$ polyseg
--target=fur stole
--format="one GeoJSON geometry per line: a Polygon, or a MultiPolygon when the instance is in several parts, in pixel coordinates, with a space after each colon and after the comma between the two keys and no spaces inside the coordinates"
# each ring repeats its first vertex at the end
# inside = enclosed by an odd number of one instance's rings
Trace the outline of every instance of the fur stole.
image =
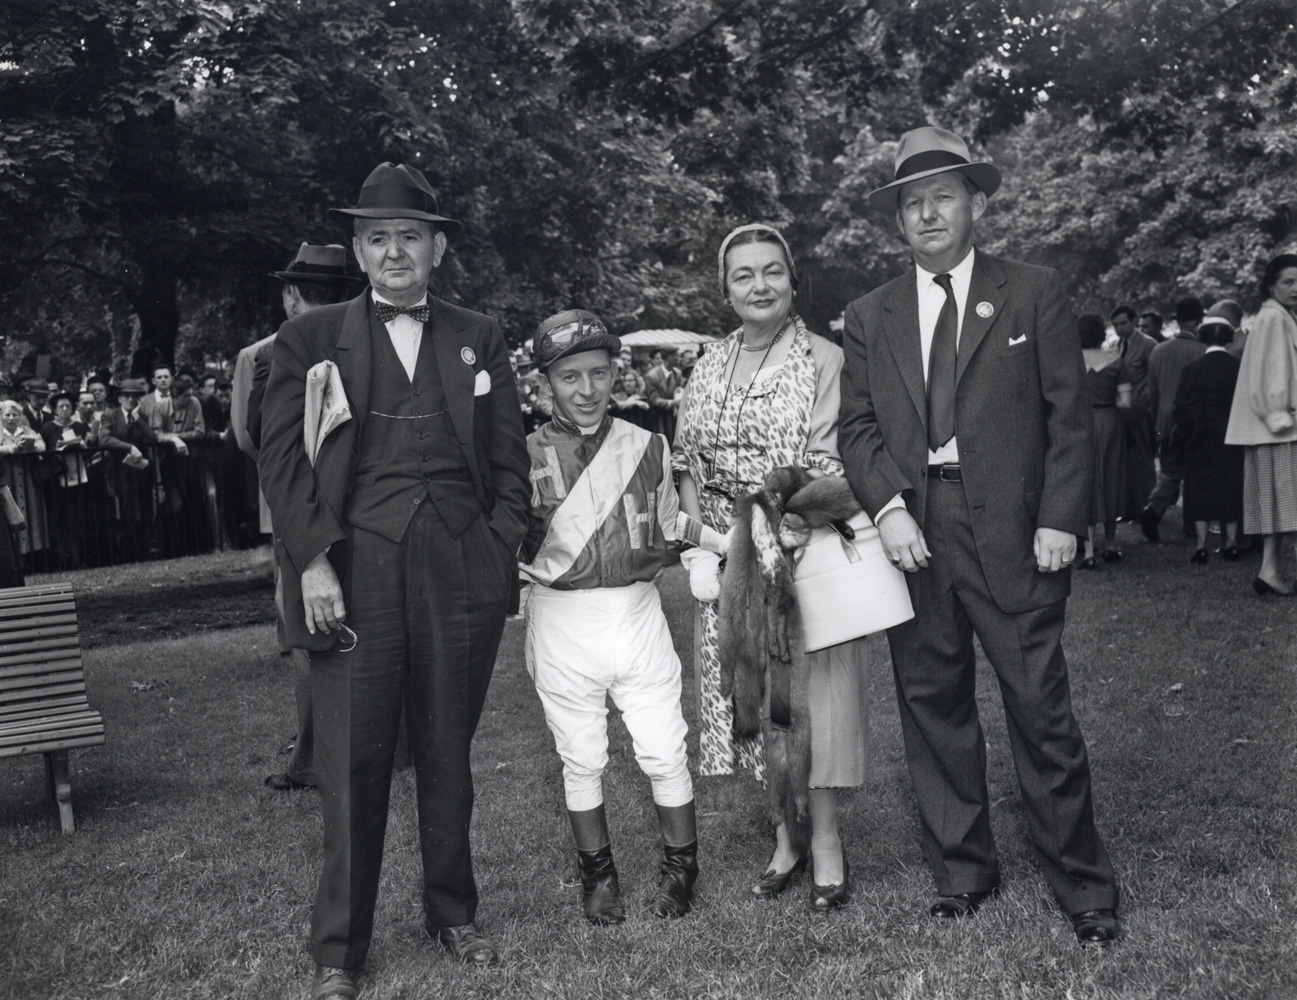
{"type": "Polygon", "coordinates": [[[794,551],[807,543],[812,529],[854,516],[861,509],[845,479],[825,476],[815,478],[804,468],[788,466],[774,469],[766,476],[762,490],[741,497],[735,502],[732,535],[721,579],[718,628],[718,649],[722,695],[733,698],[735,736],[763,735],[772,823],[785,823],[796,848],[804,850],[809,838],[808,795],[811,749],[807,666],[799,612],[793,585],[794,551]]]}

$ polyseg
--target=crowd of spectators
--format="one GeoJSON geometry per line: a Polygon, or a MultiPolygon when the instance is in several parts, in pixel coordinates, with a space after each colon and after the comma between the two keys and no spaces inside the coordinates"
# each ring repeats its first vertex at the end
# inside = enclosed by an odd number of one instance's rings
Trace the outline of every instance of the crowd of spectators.
{"type": "MultiPolygon", "coordinates": [[[[115,379],[104,373],[80,374],[69,369],[43,340],[23,358],[15,377],[0,376],[0,468],[27,523],[11,536],[17,562],[29,569],[70,569],[260,544],[255,466],[239,450],[230,426],[231,383],[226,368],[190,369],[158,365],[145,377],[115,379]]],[[[1175,305],[1176,332],[1167,337],[1162,314],[1121,304],[1105,320],[1091,313],[1077,319],[1097,425],[1092,526],[1080,568],[1121,560],[1115,530],[1118,521],[1138,522],[1149,541],[1159,541],[1162,518],[1182,498],[1183,532],[1197,541],[1191,561],[1207,563],[1209,533],[1219,533],[1218,555],[1233,560],[1248,542],[1243,525],[1244,445],[1224,443],[1248,335],[1242,308],[1226,299],[1205,310],[1197,298],[1185,297],[1175,305]]],[[[700,352],[696,348],[634,350],[624,346],[617,360],[611,409],[617,416],[674,440],[679,404],[700,352]]],[[[520,348],[510,356],[527,433],[548,420],[552,410],[528,350],[520,348]]],[[[1261,574],[1267,585],[1284,586],[1275,573],[1261,574]]]]}
{"type": "Polygon", "coordinates": [[[230,383],[224,371],[154,368],[148,378],[114,378],[100,371],[87,376],[68,370],[43,342],[24,358],[15,377],[0,376],[0,468],[25,524],[10,530],[19,563],[29,570],[67,569],[205,552],[218,547],[241,547],[257,543],[255,470],[238,450],[229,429],[230,383]]]}

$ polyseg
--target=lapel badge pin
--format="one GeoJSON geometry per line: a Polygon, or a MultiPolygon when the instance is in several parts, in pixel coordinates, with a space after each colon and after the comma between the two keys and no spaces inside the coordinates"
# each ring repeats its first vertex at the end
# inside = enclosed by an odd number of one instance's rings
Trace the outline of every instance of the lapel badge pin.
{"type": "Polygon", "coordinates": [[[976,312],[978,316],[984,319],[993,315],[994,311],[994,306],[988,301],[981,301],[976,306],[976,312]]]}
{"type": "Polygon", "coordinates": [[[465,364],[472,365],[476,362],[476,357],[475,352],[469,347],[465,347],[461,349],[460,356],[465,364]]]}

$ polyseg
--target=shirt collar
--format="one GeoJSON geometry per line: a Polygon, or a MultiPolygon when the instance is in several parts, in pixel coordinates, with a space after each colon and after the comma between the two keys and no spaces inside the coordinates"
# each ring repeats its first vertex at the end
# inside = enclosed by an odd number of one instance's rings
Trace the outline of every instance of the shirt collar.
{"type": "Polygon", "coordinates": [[[428,296],[426,291],[420,299],[410,307],[397,307],[396,304],[391,302],[381,295],[375,290],[371,288],[372,300],[377,303],[383,303],[398,308],[411,308],[415,306],[424,305],[428,303],[428,296]]]}
{"type": "Polygon", "coordinates": [[[588,439],[597,439],[600,443],[611,425],[612,417],[611,413],[606,411],[600,424],[592,433],[584,433],[580,427],[573,422],[568,420],[560,413],[556,407],[551,416],[551,422],[556,429],[574,437],[588,439]]]}
{"type": "Polygon", "coordinates": [[[1207,348],[1205,353],[1209,353],[1218,352],[1228,353],[1227,348],[1218,345],[1214,345],[1207,348]]]}
{"type": "MultiPolygon", "coordinates": [[[[961,285],[965,287],[970,283],[976,249],[972,247],[961,261],[948,272],[952,278],[952,283],[961,285]]],[[[936,275],[944,272],[930,272],[915,261],[917,279],[921,288],[932,283],[936,275]]]]}

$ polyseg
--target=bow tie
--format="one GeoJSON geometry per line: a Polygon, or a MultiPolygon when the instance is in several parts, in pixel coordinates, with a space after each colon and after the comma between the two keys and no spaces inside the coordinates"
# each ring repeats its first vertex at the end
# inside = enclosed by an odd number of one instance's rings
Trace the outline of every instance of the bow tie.
{"type": "Polygon", "coordinates": [[[406,315],[419,323],[427,323],[429,316],[429,305],[424,304],[403,308],[381,302],[375,302],[376,310],[379,320],[385,324],[391,322],[401,315],[406,315]]]}

